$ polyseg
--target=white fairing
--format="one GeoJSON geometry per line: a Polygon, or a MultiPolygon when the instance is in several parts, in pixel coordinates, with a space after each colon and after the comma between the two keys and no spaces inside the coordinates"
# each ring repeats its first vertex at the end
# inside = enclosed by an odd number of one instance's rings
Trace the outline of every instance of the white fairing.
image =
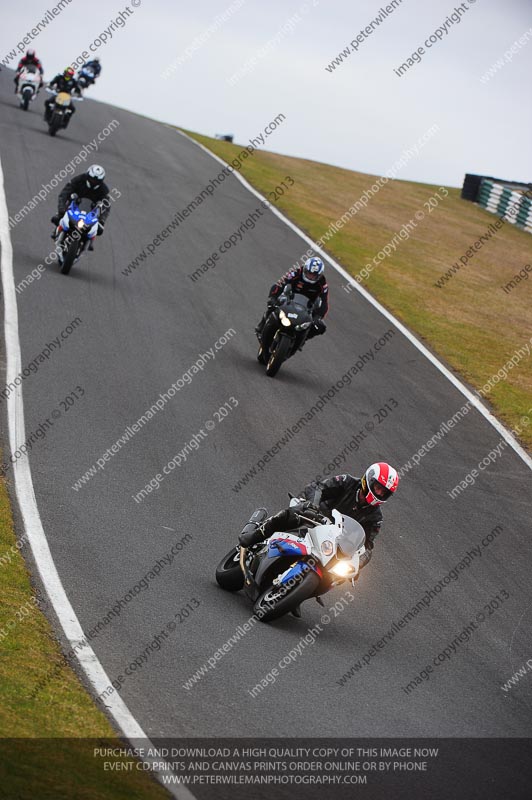
{"type": "MultiPolygon", "coordinates": [[[[309,553],[313,555],[325,568],[330,561],[337,563],[336,556],[339,555],[340,560],[348,562],[353,570],[345,577],[352,578],[358,574],[360,558],[365,551],[365,532],[359,522],[332,509],[333,522],[314,526],[310,525],[306,536],[302,538],[290,533],[275,533],[272,538],[281,538],[298,543],[304,543],[309,553]],[[349,549],[349,558],[344,552],[338,554],[338,548],[343,545],[349,549]]],[[[295,506],[301,502],[301,498],[293,498],[289,506],[295,506]]],[[[306,516],[303,511],[302,517],[306,516]]]]}
{"type": "Polygon", "coordinates": [[[19,77],[18,89],[18,93],[21,97],[23,92],[24,87],[30,86],[32,90],[32,99],[36,94],[38,88],[40,84],[40,74],[23,69],[19,77]]]}

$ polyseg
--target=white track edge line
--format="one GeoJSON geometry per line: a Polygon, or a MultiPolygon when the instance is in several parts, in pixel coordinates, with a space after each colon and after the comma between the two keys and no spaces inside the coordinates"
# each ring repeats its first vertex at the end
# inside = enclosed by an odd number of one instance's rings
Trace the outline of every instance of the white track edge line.
{"type": "MultiPolygon", "coordinates": [[[[35,497],[29,462],[27,455],[15,461],[13,466],[16,495],[22,516],[25,530],[41,578],[51,603],[71,647],[80,647],[75,652],[81,666],[98,697],[112,683],[89,643],[79,646],[85,639],[84,632],[65,591],[55,565],[42,524],[35,497]]],[[[6,383],[10,383],[21,371],[21,353],[18,329],[18,313],[13,268],[13,252],[9,230],[9,219],[2,164],[0,159],[0,221],[1,271],[4,294],[4,325],[7,361],[6,370],[6,383]]],[[[126,739],[134,746],[142,746],[155,748],[116,690],[105,703],[107,710],[126,739]]],[[[7,398],[8,429],[11,452],[15,452],[25,440],[25,428],[22,389],[21,383],[7,398]]],[[[178,800],[196,800],[195,796],[183,785],[162,785],[178,800]]],[[[152,769],[154,775],[160,780],[163,775],[174,775],[170,767],[166,769],[152,769]]],[[[141,759],[149,764],[161,763],[163,759],[148,757],[141,759]]]]}
{"type": "MultiPolygon", "coordinates": [[[[401,322],[365,289],[357,283],[349,273],[289,219],[273,205],[259,192],[235,169],[232,174],[255,196],[269,204],[269,210],[295,232],[318,253],[367,301],[396,327],[430,362],[454,386],[499,433],[532,471],[532,458],[518,442],[513,435],[467,387],[401,322]]],[[[174,128],[178,133],[201,149],[214,159],[225,166],[229,164],[180,129],[174,128]]]]}

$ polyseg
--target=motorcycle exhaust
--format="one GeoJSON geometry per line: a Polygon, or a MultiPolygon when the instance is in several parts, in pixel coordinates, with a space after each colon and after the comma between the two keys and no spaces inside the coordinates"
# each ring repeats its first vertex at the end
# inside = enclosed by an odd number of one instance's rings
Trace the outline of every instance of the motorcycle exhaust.
{"type": "Polygon", "coordinates": [[[245,559],[247,551],[247,549],[242,547],[240,549],[240,567],[246,579],[247,577],[247,572],[245,564],[245,559]]]}
{"type": "MultiPolygon", "coordinates": [[[[265,508],[260,508],[255,510],[247,524],[243,527],[241,534],[251,533],[255,532],[260,525],[267,517],[268,513],[265,508]]],[[[251,585],[253,581],[252,577],[246,568],[245,561],[247,549],[242,547],[240,549],[240,566],[245,578],[247,584],[251,585]]]]}

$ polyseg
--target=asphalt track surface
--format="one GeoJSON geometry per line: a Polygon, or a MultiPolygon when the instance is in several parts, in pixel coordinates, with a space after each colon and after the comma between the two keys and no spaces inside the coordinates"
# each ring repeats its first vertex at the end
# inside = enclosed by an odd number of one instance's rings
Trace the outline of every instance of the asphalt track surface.
{"type": "MultiPolygon", "coordinates": [[[[270,285],[308,246],[268,210],[242,241],[194,284],[188,277],[260,203],[231,176],[130,277],[121,271],[221,169],[220,165],[172,128],[91,100],[80,105],[68,131],[49,138],[41,114],[42,99],[27,114],[16,108],[9,71],[0,74],[0,148],[10,215],[20,208],[114,118],[121,123],[90,160],[102,163],[122,196],[113,205],[106,233],[66,278],[53,266],[18,296],[22,362],[28,363],[77,316],[83,322],[23,386],[27,433],[33,431],[79,385],[85,393],[32,449],[30,460],[38,506],[61,579],[84,629],[89,630],[187,533],[194,538],[91,644],[111,679],[120,674],[193,597],[201,604],[122,686],[122,697],[149,736],[526,736],[530,734],[531,680],[507,694],[499,687],[532,654],[530,572],[530,471],[508,447],[466,492],[452,501],[446,493],[499,443],[500,435],[474,410],[402,480],[396,499],[385,508],[385,523],[370,566],[362,573],[352,601],[269,687],[253,699],[248,692],[320,621],[321,609],[313,602],[305,603],[301,621],[291,617],[271,625],[256,625],[189,691],[182,684],[251,617],[251,607],[243,596],[223,593],[214,582],[214,568],[256,506],[265,505],[273,512],[287,504],[287,490],[297,491],[332,459],[360,429],[367,431],[359,448],[338,471],[357,474],[371,461],[385,459],[400,467],[466,402],[462,396],[398,331],[375,356],[247,486],[237,493],[231,488],[283,434],[393,326],[356,293],[343,292],[343,278],[329,268],[331,305],[327,335],[313,341],[271,381],[257,363],[254,329],[270,285]],[[78,492],[71,486],[214,342],[232,327],[236,333],[213,360],[78,492]],[[336,681],[497,524],[504,532],[343,687],[336,681]],[[139,504],[132,498],[232,396],[239,404],[156,490],[139,504]],[[510,597],[420,686],[408,695],[402,689],[503,589],[510,597]],[[381,424],[373,416],[391,397],[398,405],[381,424]]],[[[12,230],[16,284],[48,253],[55,191],[12,230]]],[[[345,593],[337,589],[328,606],[345,593]]]]}

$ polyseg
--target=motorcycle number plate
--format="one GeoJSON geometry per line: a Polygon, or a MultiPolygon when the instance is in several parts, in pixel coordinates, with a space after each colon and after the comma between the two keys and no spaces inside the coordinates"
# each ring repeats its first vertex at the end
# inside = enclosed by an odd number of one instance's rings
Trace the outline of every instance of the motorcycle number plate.
{"type": "Polygon", "coordinates": [[[295,313],[289,313],[286,315],[290,318],[297,318],[297,314],[295,313]]]}

